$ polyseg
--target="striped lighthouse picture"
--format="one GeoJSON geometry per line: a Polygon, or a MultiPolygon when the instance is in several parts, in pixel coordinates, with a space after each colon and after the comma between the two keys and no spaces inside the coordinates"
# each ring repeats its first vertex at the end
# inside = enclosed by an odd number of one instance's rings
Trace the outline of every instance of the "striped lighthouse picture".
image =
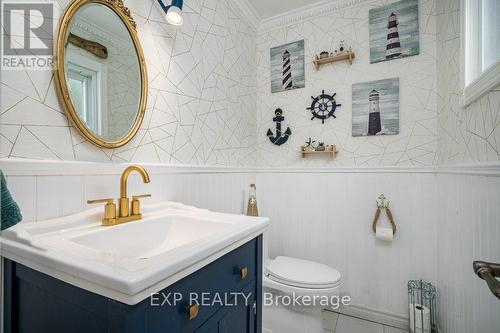
{"type": "Polygon", "coordinates": [[[370,48],[370,62],[374,63],[402,58],[419,54],[419,43],[418,10],[418,0],[403,0],[381,7],[369,10],[370,48]]]}
{"type": "Polygon", "coordinates": [[[388,20],[388,32],[387,39],[386,54],[386,58],[388,59],[401,56],[401,45],[399,37],[398,28],[397,16],[392,12],[388,20]]]}
{"type": "Polygon", "coordinates": [[[305,87],[305,73],[304,50],[304,39],[296,42],[291,43],[272,48],[270,53],[271,57],[271,89],[272,93],[280,92],[305,87]]]}
{"type": "Polygon", "coordinates": [[[292,80],[291,65],[290,54],[287,49],[283,54],[283,90],[287,90],[292,89],[293,85],[292,84],[292,80]]]}

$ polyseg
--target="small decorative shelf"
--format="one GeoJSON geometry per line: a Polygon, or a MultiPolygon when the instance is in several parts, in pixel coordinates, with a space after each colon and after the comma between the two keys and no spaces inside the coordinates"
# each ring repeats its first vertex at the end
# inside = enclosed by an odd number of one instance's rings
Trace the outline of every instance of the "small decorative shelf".
{"type": "Polygon", "coordinates": [[[315,57],[313,61],[314,67],[315,65],[316,70],[319,70],[320,66],[326,64],[347,60],[349,61],[350,65],[352,65],[352,62],[355,57],[355,53],[353,52],[351,48],[349,48],[349,50],[343,53],[325,58],[320,59],[317,54],[315,57]]]}
{"type": "Polygon", "coordinates": [[[332,148],[322,151],[308,150],[307,151],[305,146],[302,146],[300,152],[299,152],[302,158],[304,158],[308,155],[324,155],[328,156],[329,155],[335,158],[337,153],[337,150],[335,145],[333,145],[332,148]]]}

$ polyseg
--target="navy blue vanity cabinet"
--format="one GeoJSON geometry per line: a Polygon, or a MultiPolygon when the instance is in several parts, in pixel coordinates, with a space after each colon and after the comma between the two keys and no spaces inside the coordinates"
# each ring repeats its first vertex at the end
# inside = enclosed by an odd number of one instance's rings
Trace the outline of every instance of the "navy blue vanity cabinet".
{"type": "MultiPolygon", "coordinates": [[[[252,295],[248,302],[242,303],[229,307],[224,307],[217,312],[212,318],[201,327],[194,332],[199,333],[230,333],[239,332],[244,333],[257,332],[255,327],[256,323],[255,317],[257,314],[257,309],[254,296],[252,295]]],[[[251,289],[247,289],[244,293],[250,293],[251,289]]]]}
{"type": "Polygon", "coordinates": [[[163,333],[206,333],[210,332],[225,333],[261,333],[262,257],[262,235],[254,239],[161,291],[154,296],[132,306],[84,290],[9,260],[4,261],[4,282],[5,288],[4,333],[163,333]],[[189,317],[186,311],[198,294],[199,310],[196,316],[189,317]],[[175,303],[170,295],[175,295],[180,299],[175,303]]]}

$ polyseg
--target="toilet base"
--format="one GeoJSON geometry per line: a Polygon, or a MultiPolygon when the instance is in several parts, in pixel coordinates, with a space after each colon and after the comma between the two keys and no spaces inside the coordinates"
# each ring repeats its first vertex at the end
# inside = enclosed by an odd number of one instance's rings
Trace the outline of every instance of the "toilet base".
{"type": "Polygon", "coordinates": [[[312,307],[310,308],[293,308],[282,306],[267,306],[263,308],[263,333],[323,333],[323,323],[321,309],[312,307]]]}

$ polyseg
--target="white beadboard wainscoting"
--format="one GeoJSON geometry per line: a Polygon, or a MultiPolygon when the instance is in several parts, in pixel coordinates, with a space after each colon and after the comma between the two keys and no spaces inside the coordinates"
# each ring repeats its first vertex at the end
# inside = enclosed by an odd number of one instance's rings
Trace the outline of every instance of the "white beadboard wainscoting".
{"type": "MultiPolygon", "coordinates": [[[[271,256],[286,255],[309,259],[331,265],[342,272],[342,289],[350,294],[354,305],[375,318],[387,316],[394,321],[405,322],[407,305],[406,283],[409,279],[424,278],[438,287],[439,321],[442,333],[472,332],[497,333],[500,322],[500,304],[489,291],[485,283],[473,274],[472,260],[500,261],[500,164],[490,164],[441,167],[323,168],[264,168],[214,167],[143,164],[150,173],[152,182],[144,185],[137,175],[131,175],[129,194],[153,193],[152,201],[171,200],[223,212],[244,213],[249,182],[257,182],[260,215],[271,217],[271,228],[269,240],[271,256]],[[384,243],[376,240],[370,228],[375,210],[375,200],[382,192],[388,197],[398,230],[393,243],[384,243]]],[[[118,196],[120,175],[126,165],[101,163],[32,161],[26,160],[0,160],[0,168],[7,174],[9,188],[21,207],[26,221],[36,221],[74,213],[90,208],[85,201],[89,199],[118,196]]],[[[387,226],[387,218],[383,213],[380,223],[387,226]]]]}
{"type": "MultiPolygon", "coordinates": [[[[22,210],[24,222],[31,222],[54,218],[83,211],[97,206],[86,204],[87,200],[103,198],[119,198],[120,176],[127,164],[72,162],[26,161],[17,160],[0,160],[0,167],[6,175],[9,188],[22,210]]],[[[244,212],[246,197],[246,190],[250,182],[254,182],[254,170],[245,168],[162,165],[158,164],[142,164],[150,174],[151,182],[145,185],[138,174],[132,173],[129,178],[128,195],[151,193],[153,197],[144,200],[144,204],[169,200],[182,202],[213,210],[239,214],[244,212]]]]}
{"type": "Polygon", "coordinates": [[[441,332],[460,333],[500,333],[500,300],[493,296],[485,282],[473,274],[472,261],[479,260],[500,263],[500,176],[497,168],[497,177],[491,176],[444,174],[439,175],[437,190],[439,200],[438,217],[438,229],[439,241],[437,246],[438,280],[438,303],[441,332]]]}
{"type": "MultiPolygon", "coordinates": [[[[342,274],[342,290],[351,295],[352,303],[363,308],[370,308],[407,317],[407,280],[423,278],[436,285],[437,279],[436,255],[437,237],[437,225],[436,174],[423,169],[417,169],[412,172],[389,172],[373,171],[360,173],[354,170],[341,172],[296,173],[262,172],[257,175],[258,193],[261,214],[271,218],[269,249],[271,257],[279,255],[287,255],[316,261],[332,266],[342,274]],[[390,205],[398,230],[392,244],[376,240],[371,225],[376,209],[375,201],[382,192],[390,201],[390,205]]],[[[389,226],[387,217],[383,211],[379,223],[383,226],[389,226]]]]}

